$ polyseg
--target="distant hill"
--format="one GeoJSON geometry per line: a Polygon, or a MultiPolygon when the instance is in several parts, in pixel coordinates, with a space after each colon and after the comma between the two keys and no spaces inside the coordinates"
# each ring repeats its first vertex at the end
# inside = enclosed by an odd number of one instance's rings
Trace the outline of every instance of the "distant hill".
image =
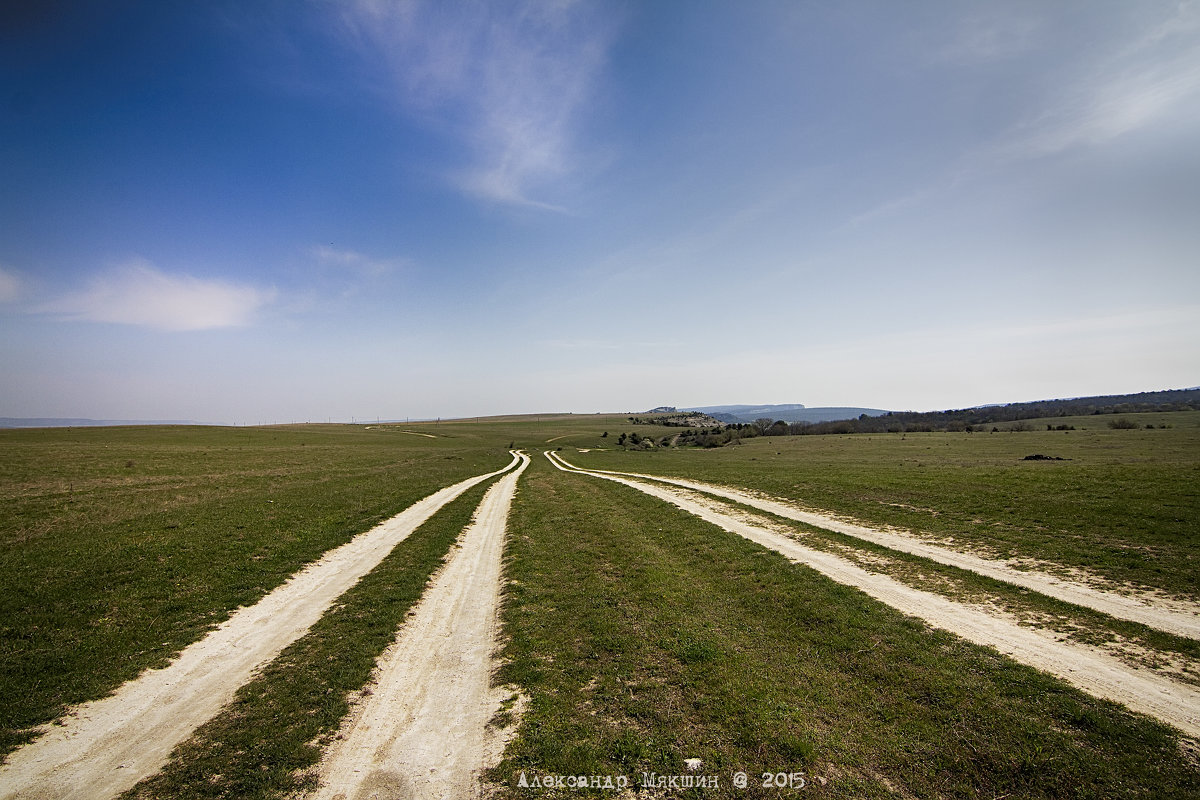
{"type": "Polygon", "coordinates": [[[190,421],[174,420],[99,420],[83,418],[16,418],[0,417],[0,428],[66,427],[87,427],[110,426],[143,425],[191,425],[210,424],[190,421]]]}
{"type": "Polygon", "coordinates": [[[776,404],[774,405],[720,405],[705,407],[686,408],[682,411],[698,411],[711,414],[716,413],[728,414],[740,416],[756,414],[763,416],[772,413],[805,409],[804,404],[776,404]]]}
{"type": "Polygon", "coordinates": [[[775,405],[733,405],[687,408],[682,411],[696,411],[707,414],[723,422],[730,423],[749,423],[761,418],[767,418],[789,422],[806,422],[813,423],[856,418],[862,415],[876,416],[888,413],[886,410],[856,407],[822,407],[808,408],[801,404],[777,404],[775,405]]]}
{"type": "MultiPolygon", "coordinates": [[[[965,409],[925,412],[881,412],[870,409],[848,407],[807,409],[795,406],[723,406],[695,410],[726,409],[709,413],[727,423],[722,431],[685,430],[676,440],[679,444],[709,448],[720,447],[762,435],[773,436],[926,432],[972,432],[982,430],[999,431],[998,423],[1006,423],[1004,430],[1033,430],[1024,420],[1083,416],[1200,410],[1200,388],[1123,394],[980,406],[965,409]],[[761,417],[777,422],[769,427],[752,424],[761,417]]],[[[1132,423],[1117,418],[1109,423],[1111,427],[1124,427],[1132,423]]],[[[1057,426],[1047,423],[1047,429],[1072,430],[1070,425],[1057,426]]]]}
{"type": "Polygon", "coordinates": [[[893,412],[871,413],[865,409],[829,409],[839,415],[817,422],[796,420],[805,424],[799,434],[826,434],[949,431],[967,431],[1001,423],[1013,423],[1031,419],[1145,412],[1164,412],[1200,409],[1200,388],[1121,395],[1098,396],[981,406],[964,409],[927,412],[893,412]]]}
{"type": "Polygon", "coordinates": [[[680,409],[705,413],[725,423],[751,423],[761,418],[811,425],[810,433],[833,432],[828,423],[851,422],[838,428],[838,432],[878,432],[888,430],[944,430],[951,422],[956,426],[979,425],[1049,417],[1179,410],[1200,408],[1200,388],[1145,392],[1133,394],[1082,397],[1003,404],[987,404],[964,409],[926,412],[894,411],[855,407],[831,407],[809,408],[799,404],[710,406],[680,409]]]}

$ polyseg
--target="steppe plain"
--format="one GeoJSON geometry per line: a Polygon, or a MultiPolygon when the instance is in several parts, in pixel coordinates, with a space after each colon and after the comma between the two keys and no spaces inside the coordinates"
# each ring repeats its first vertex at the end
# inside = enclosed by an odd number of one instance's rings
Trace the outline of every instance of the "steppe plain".
{"type": "Polygon", "coordinates": [[[733,797],[1188,797],[1200,795],[1200,570],[1200,412],[1126,414],[1138,427],[1112,430],[1103,416],[1028,421],[1028,431],[758,437],[718,449],[663,447],[628,452],[615,444],[620,432],[665,439],[680,429],[631,422],[623,415],[546,415],[414,424],[0,430],[0,689],[2,693],[0,797],[572,796],[733,797]]]}

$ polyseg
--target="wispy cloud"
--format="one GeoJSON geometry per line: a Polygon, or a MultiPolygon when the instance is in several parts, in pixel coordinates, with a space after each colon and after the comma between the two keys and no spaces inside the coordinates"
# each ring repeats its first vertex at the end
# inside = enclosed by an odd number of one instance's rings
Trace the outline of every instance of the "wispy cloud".
{"type": "Polygon", "coordinates": [[[1006,5],[979,5],[963,6],[964,14],[960,17],[952,20],[944,41],[930,49],[928,57],[935,62],[974,63],[1002,60],[1019,56],[1028,51],[1041,31],[1044,21],[1039,14],[1022,13],[1017,7],[1006,5]]]}
{"type": "Polygon", "coordinates": [[[435,125],[448,127],[469,151],[469,163],[450,177],[466,192],[495,202],[552,208],[535,195],[550,182],[574,171],[579,117],[592,96],[605,61],[612,26],[597,18],[593,8],[577,2],[451,3],[423,0],[400,2],[361,0],[344,8],[342,18],[350,39],[361,54],[389,70],[390,87],[403,107],[427,116],[435,125]]]}
{"type": "Polygon", "coordinates": [[[0,303],[7,303],[15,301],[19,296],[21,292],[21,281],[16,274],[0,267],[0,303]]]}
{"type": "Polygon", "coordinates": [[[186,331],[243,326],[252,322],[257,312],[275,298],[275,291],[222,281],[164,273],[146,261],[138,260],[94,278],[86,289],[43,304],[33,310],[72,320],[136,325],[171,331],[186,331]]]}
{"type": "MultiPolygon", "coordinates": [[[[1133,335],[1156,331],[1169,331],[1176,334],[1194,335],[1200,328],[1200,307],[1194,303],[1153,307],[1149,306],[1104,313],[1085,313],[1077,316],[1047,321],[1039,320],[1000,324],[981,323],[976,327],[968,327],[961,331],[962,338],[978,343],[986,341],[998,346],[1032,340],[1061,343],[1074,339],[1093,342],[1102,339],[1107,342],[1116,340],[1143,341],[1146,337],[1133,335]]],[[[944,331],[929,334],[930,339],[945,335],[944,331]]]]}
{"type": "Polygon", "coordinates": [[[1083,87],[1073,96],[1065,97],[1060,104],[1013,128],[997,146],[994,155],[1001,160],[1034,158],[1056,154],[1077,146],[1102,145],[1120,136],[1148,126],[1171,110],[1190,100],[1200,87],[1200,63],[1174,63],[1099,80],[1096,85],[1083,87]]]}
{"type": "Polygon", "coordinates": [[[631,341],[624,339],[562,338],[544,340],[539,343],[544,346],[558,350],[577,351],[604,351],[659,350],[684,346],[680,341],[667,340],[655,341],[646,340],[642,341],[631,341]]]}
{"type": "Polygon", "coordinates": [[[377,277],[387,274],[407,265],[408,261],[392,259],[377,259],[353,250],[345,249],[337,249],[322,245],[311,248],[311,253],[318,263],[324,266],[348,271],[370,277],[377,277]]]}
{"type": "Polygon", "coordinates": [[[1124,136],[1177,122],[1181,115],[1190,115],[1189,125],[1200,123],[1200,3],[1183,1],[1165,14],[1158,5],[1131,19],[1102,46],[1087,45],[1071,39],[1075,32],[1034,17],[1004,21],[979,14],[960,24],[952,46],[936,52],[933,62],[1028,58],[1031,64],[1045,64],[1022,91],[1023,103],[989,133],[965,145],[958,156],[945,161],[945,169],[913,189],[869,208],[843,225],[845,229],[916,206],[976,180],[1022,164],[1080,151],[1101,152],[1124,136]]]}
{"type": "Polygon", "coordinates": [[[1065,83],[1060,91],[1047,96],[1044,107],[1011,128],[999,141],[991,154],[1000,161],[1055,155],[1075,147],[1103,145],[1120,136],[1155,124],[1170,112],[1195,105],[1195,99],[1200,90],[1200,3],[1180,3],[1169,16],[1146,21],[1140,29],[1133,30],[1124,45],[1113,49],[1112,54],[1083,69],[1075,80],[1065,83]]]}

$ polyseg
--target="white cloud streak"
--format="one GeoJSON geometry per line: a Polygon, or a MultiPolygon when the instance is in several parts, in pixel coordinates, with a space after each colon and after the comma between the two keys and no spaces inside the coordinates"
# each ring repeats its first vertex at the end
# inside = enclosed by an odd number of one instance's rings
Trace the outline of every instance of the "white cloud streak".
{"type": "Polygon", "coordinates": [[[1110,56],[1099,61],[1059,92],[1049,96],[1041,112],[1014,126],[996,147],[994,155],[1002,161],[1054,155],[1078,146],[1100,146],[1127,133],[1151,126],[1173,111],[1195,106],[1194,99],[1200,89],[1200,4],[1180,3],[1169,17],[1150,21],[1110,56]]]}
{"type": "Polygon", "coordinates": [[[949,191],[1017,165],[1087,150],[1099,153],[1125,135],[1178,123],[1179,116],[1193,127],[1200,122],[1200,2],[1181,2],[1168,13],[1152,7],[1141,20],[1132,20],[1101,47],[1087,47],[1070,40],[1071,32],[1034,18],[1016,16],[1005,22],[978,16],[959,23],[958,38],[931,59],[941,69],[946,61],[975,62],[1025,58],[1036,64],[1047,49],[1062,50],[1067,56],[1050,58],[1046,74],[1038,76],[1039,92],[1025,90],[1029,98],[1023,108],[986,138],[978,139],[957,158],[947,163],[945,172],[913,190],[872,207],[846,222],[842,228],[852,228],[945,195],[949,191]]]}
{"type": "Polygon", "coordinates": [[[1102,145],[1122,135],[1145,127],[1186,101],[1200,89],[1200,64],[1178,64],[1123,76],[1116,76],[1093,87],[1087,87],[1074,97],[1065,98],[1062,104],[1031,121],[1017,126],[995,152],[1002,160],[1035,158],[1057,154],[1077,146],[1102,145]]]}
{"type": "Polygon", "coordinates": [[[1020,13],[1019,9],[1010,5],[978,5],[962,7],[966,10],[962,17],[950,23],[952,27],[947,42],[933,48],[929,56],[935,62],[948,62],[962,64],[996,61],[1017,57],[1027,52],[1041,32],[1042,22],[1038,15],[1020,13]]]}
{"type": "Polygon", "coordinates": [[[274,300],[275,291],[221,281],[164,273],[145,261],[137,260],[93,279],[86,289],[43,304],[33,310],[71,320],[143,326],[168,331],[189,331],[244,326],[250,324],[259,310],[274,300]]]}
{"type": "Polygon", "coordinates": [[[611,37],[611,26],[599,21],[581,4],[573,2],[463,3],[361,0],[347,7],[341,17],[355,47],[369,62],[381,64],[389,71],[389,87],[404,108],[431,117],[435,125],[452,127],[468,150],[470,164],[449,177],[465,192],[488,200],[517,205],[554,208],[533,196],[550,182],[572,173],[577,156],[577,119],[593,95],[611,37]]]}
{"type": "Polygon", "coordinates": [[[633,341],[622,338],[604,339],[590,338],[576,338],[574,339],[551,339],[540,342],[543,346],[557,350],[570,351],[622,351],[627,352],[631,350],[654,350],[658,351],[685,347],[685,343],[677,340],[653,340],[633,341]]]}
{"type": "Polygon", "coordinates": [[[16,274],[0,267],[0,303],[7,303],[15,301],[20,296],[21,290],[21,280],[16,274]]]}
{"type": "Polygon", "coordinates": [[[378,277],[389,273],[407,264],[402,260],[395,260],[377,259],[353,250],[337,249],[322,245],[311,248],[311,253],[322,266],[349,271],[370,277],[378,277]]]}

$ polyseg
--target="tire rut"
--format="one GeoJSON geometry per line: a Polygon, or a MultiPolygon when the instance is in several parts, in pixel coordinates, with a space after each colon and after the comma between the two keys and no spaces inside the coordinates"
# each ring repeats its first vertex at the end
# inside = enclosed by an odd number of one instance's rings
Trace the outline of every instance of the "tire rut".
{"type": "Polygon", "coordinates": [[[508,514],[518,481],[530,458],[521,454],[522,464],[491,487],[478,508],[474,521],[464,530],[454,553],[400,629],[393,645],[380,657],[376,677],[320,765],[321,785],[311,800],[398,800],[405,798],[472,798],[480,794],[479,773],[502,754],[503,734],[488,727],[509,692],[492,686],[493,652],[497,649],[502,562],[508,514]]]}
{"type": "Polygon", "coordinates": [[[1057,640],[1051,632],[1023,627],[1010,617],[908,586],[888,576],[874,573],[835,555],[809,548],[779,533],[720,512],[702,504],[679,489],[633,479],[611,471],[593,471],[575,467],[549,451],[545,454],[559,469],[618,482],[672,504],[704,520],[778,552],[797,563],[807,565],[836,582],[856,588],[888,606],[979,645],[990,646],[1025,665],[1047,672],[1094,696],[1124,704],[1129,708],[1156,718],[1179,729],[1189,737],[1200,737],[1200,690],[1143,669],[1134,668],[1093,647],[1057,640]]]}
{"type": "Polygon", "coordinates": [[[115,797],[162,768],[174,747],[214,716],[253,674],[314,625],[334,601],[385,558],[392,548],[448,503],[476,484],[510,471],[522,461],[515,454],[512,462],[502,470],[470,478],[435,492],[394,517],[323,555],[251,606],[240,608],[208,635],[184,649],[168,667],[144,672],[109,696],[74,707],[39,738],[12,752],[0,770],[0,800],[102,800],[115,797]]]}
{"type": "Polygon", "coordinates": [[[891,549],[976,573],[1120,619],[1139,623],[1155,629],[1194,640],[1200,640],[1200,605],[1141,593],[1122,594],[1106,591],[1035,570],[1019,569],[1006,562],[940,546],[909,535],[866,527],[820,513],[798,508],[780,499],[758,496],[742,490],[684,479],[602,470],[584,470],[592,473],[650,480],[716,496],[812,526],[847,535],[891,549]]]}

